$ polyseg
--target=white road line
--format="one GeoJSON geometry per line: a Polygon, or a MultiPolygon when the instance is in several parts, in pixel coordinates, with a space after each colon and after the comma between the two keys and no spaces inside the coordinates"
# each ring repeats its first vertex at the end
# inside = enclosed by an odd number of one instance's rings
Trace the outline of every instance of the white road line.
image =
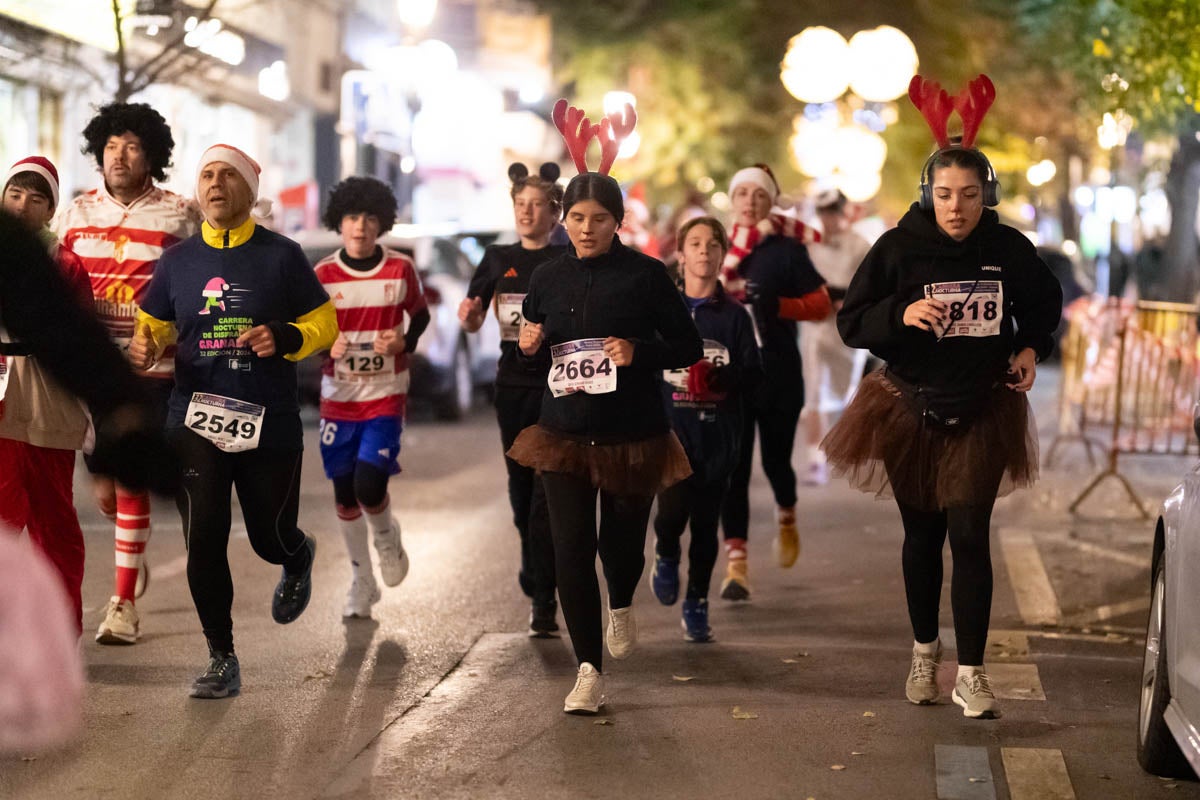
{"type": "Polygon", "coordinates": [[[1036,664],[988,662],[986,670],[991,679],[993,689],[998,699],[1046,701],[1038,669],[1036,664]]]}
{"type": "Polygon", "coordinates": [[[1075,800],[1075,795],[1061,751],[1056,749],[1014,748],[1000,748],[1011,800],[1075,800]]]}
{"type": "Polygon", "coordinates": [[[936,783],[938,800],[996,800],[996,793],[987,748],[936,744],[935,751],[936,783]]]}
{"type": "Polygon", "coordinates": [[[1031,625],[1056,625],[1060,621],[1061,613],[1056,596],[1031,533],[1021,529],[1003,528],[999,531],[1000,542],[1007,568],[1010,583],[1016,597],[1018,608],[1024,622],[1031,625]]]}
{"type": "Polygon", "coordinates": [[[1148,611],[1150,604],[1150,596],[1141,597],[1112,604],[1102,605],[1073,615],[1064,621],[1064,626],[1079,627],[1116,618],[1141,611],[1148,611]]]}

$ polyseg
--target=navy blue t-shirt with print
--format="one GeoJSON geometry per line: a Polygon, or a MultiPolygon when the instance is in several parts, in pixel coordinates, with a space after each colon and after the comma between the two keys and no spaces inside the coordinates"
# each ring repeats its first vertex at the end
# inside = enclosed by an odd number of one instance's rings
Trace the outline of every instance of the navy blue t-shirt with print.
{"type": "Polygon", "coordinates": [[[141,309],[156,319],[173,322],[178,332],[175,387],[170,400],[167,428],[182,427],[192,394],[202,392],[237,399],[266,407],[259,448],[302,449],[295,362],[285,359],[282,354],[260,359],[249,347],[236,345],[237,336],[249,328],[274,321],[291,322],[325,304],[329,298],[297,243],[258,225],[246,242],[232,247],[214,248],[198,234],[167,250],[160,259],[141,309]]]}

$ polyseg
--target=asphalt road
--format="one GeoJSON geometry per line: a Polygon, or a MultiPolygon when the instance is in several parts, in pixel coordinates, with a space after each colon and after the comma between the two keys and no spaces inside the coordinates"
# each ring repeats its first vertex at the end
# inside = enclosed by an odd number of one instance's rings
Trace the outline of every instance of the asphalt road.
{"type": "MultiPolygon", "coordinates": [[[[1000,501],[994,520],[995,603],[988,661],[1006,715],[999,721],[966,720],[954,704],[912,707],[902,697],[911,644],[899,571],[899,521],[893,506],[834,485],[801,490],[803,553],[795,568],[784,571],[769,563],[770,495],[760,474],[752,487],[751,603],[733,606],[714,599],[715,644],[685,644],[676,608],[659,607],[643,581],[635,602],[642,642],[628,661],[605,663],[611,703],[597,720],[560,712],[575,671],[566,640],[530,640],[524,635],[528,606],[516,587],[517,545],[506,500],[498,434],[489,410],[481,409],[461,424],[439,424],[417,416],[404,434],[403,472],[390,487],[413,564],[407,581],[385,593],[372,622],[342,623],[340,612],[349,574],[310,425],[303,482],[302,525],[320,539],[313,603],[300,621],[283,627],[270,621],[268,602],[279,571],[255,558],[239,525],[229,548],[235,583],[235,635],[243,672],[243,693],[229,701],[192,701],[186,691],[207,657],[186,584],[179,521],[170,503],[155,506],[151,586],[141,603],[143,639],[134,647],[101,647],[84,637],[88,679],[84,734],[76,744],[56,753],[0,760],[0,798],[502,798],[731,796],[741,798],[1200,798],[1200,785],[1148,777],[1135,764],[1134,741],[1151,527],[1135,518],[1116,491],[1101,491],[1083,519],[1069,517],[1064,508],[1089,474],[1085,460],[1070,453],[1037,489],[1000,501]]],[[[82,475],[76,489],[89,547],[84,593],[85,626],[94,630],[112,586],[111,528],[93,510],[82,475]]],[[[1187,462],[1173,459],[1139,467],[1135,482],[1155,504],[1187,462]]],[[[944,641],[952,641],[947,598],[943,605],[944,641]]],[[[950,650],[941,676],[948,689],[954,666],[950,650]]]]}

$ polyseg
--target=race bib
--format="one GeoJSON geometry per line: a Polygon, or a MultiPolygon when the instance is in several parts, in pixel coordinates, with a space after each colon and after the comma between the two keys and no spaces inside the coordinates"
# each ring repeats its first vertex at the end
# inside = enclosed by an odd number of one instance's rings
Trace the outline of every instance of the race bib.
{"type": "Polygon", "coordinates": [[[4,355],[0,355],[0,402],[4,399],[9,381],[9,364],[4,355]]]}
{"type": "Polygon", "coordinates": [[[216,395],[197,392],[192,395],[186,414],[186,426],[208,440],[224,452],[240,452],[254,449],[258,446],[265,412],[264,406],[216,395]]]}
{"type": "MultiPolygon", "coordinates": [[[[714,340],[703,339],[703,358],[713,363],[714,367],[724,366],[730,363],[730,358],[728,350],[723,344],[714,340]]],[[[688,392],[688,378],[689,368],[685,368],[670,370],[664,370],[663,375],[665,381],[676,390],[682,392],[688,392]]]]}
{"type": "Polygon", "coordinates": [[[518,341],[520,327],[524,320],[522,313],[523,302],[526,295],[519,293],[502,293],[497,296],[496,307],[496,315],[499,322],[502,341],[518,341]]]}
{"type": "MultiPolygon", "coordinates": [[[[335,361],[335,376],[340,380],[354,382],[358,382],[371,379],[385,373],[391,365],[392,357],[374,352],[374,346],[373,342],[350,344],[344,356],[335,361]]],[[[386,374],[391,375],[390,369],[386,374]]]]}
{"type": "Polygon", "coordinates": [[[968,336],[973,337],[999,336],[1003,314],[1003,286],[1000,280],[975,281],[959,281],[932,283],[925,286],[925,299],[936,299],[948,304],[951,319],[942,337],[968,336]]]}
{"type": "Polygon", "coordinates": [[[617,387],[617,370],[603,350],[603,339],[596,338],[570,341],[551,346],[552,364],[546,381],[554,397],[580,392],[599,394],[614,392],[617,387]]]}

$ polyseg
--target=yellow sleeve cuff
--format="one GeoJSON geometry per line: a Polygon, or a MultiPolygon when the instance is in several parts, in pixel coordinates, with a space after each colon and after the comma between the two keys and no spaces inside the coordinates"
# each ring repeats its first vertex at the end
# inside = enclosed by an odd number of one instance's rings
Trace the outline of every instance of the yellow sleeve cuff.
{"type": "Polygon", "coordinates": [[[156,352],[161,354],[165,347],[176,342],[177,334],[176,328],[172,322],[158,319],[139,309],[137,313],[135,331],[140,330],[147,333],[153,344],[156,352]]]}
{"type": "Polygon", "coordinates": [[[331,300],[289,323],[298,329],[302,335],[303,343],[298,351],[283,356],[288,360],[299,361],[317,352],[330,348],[338,337],[336,310],[331,300]]]}

